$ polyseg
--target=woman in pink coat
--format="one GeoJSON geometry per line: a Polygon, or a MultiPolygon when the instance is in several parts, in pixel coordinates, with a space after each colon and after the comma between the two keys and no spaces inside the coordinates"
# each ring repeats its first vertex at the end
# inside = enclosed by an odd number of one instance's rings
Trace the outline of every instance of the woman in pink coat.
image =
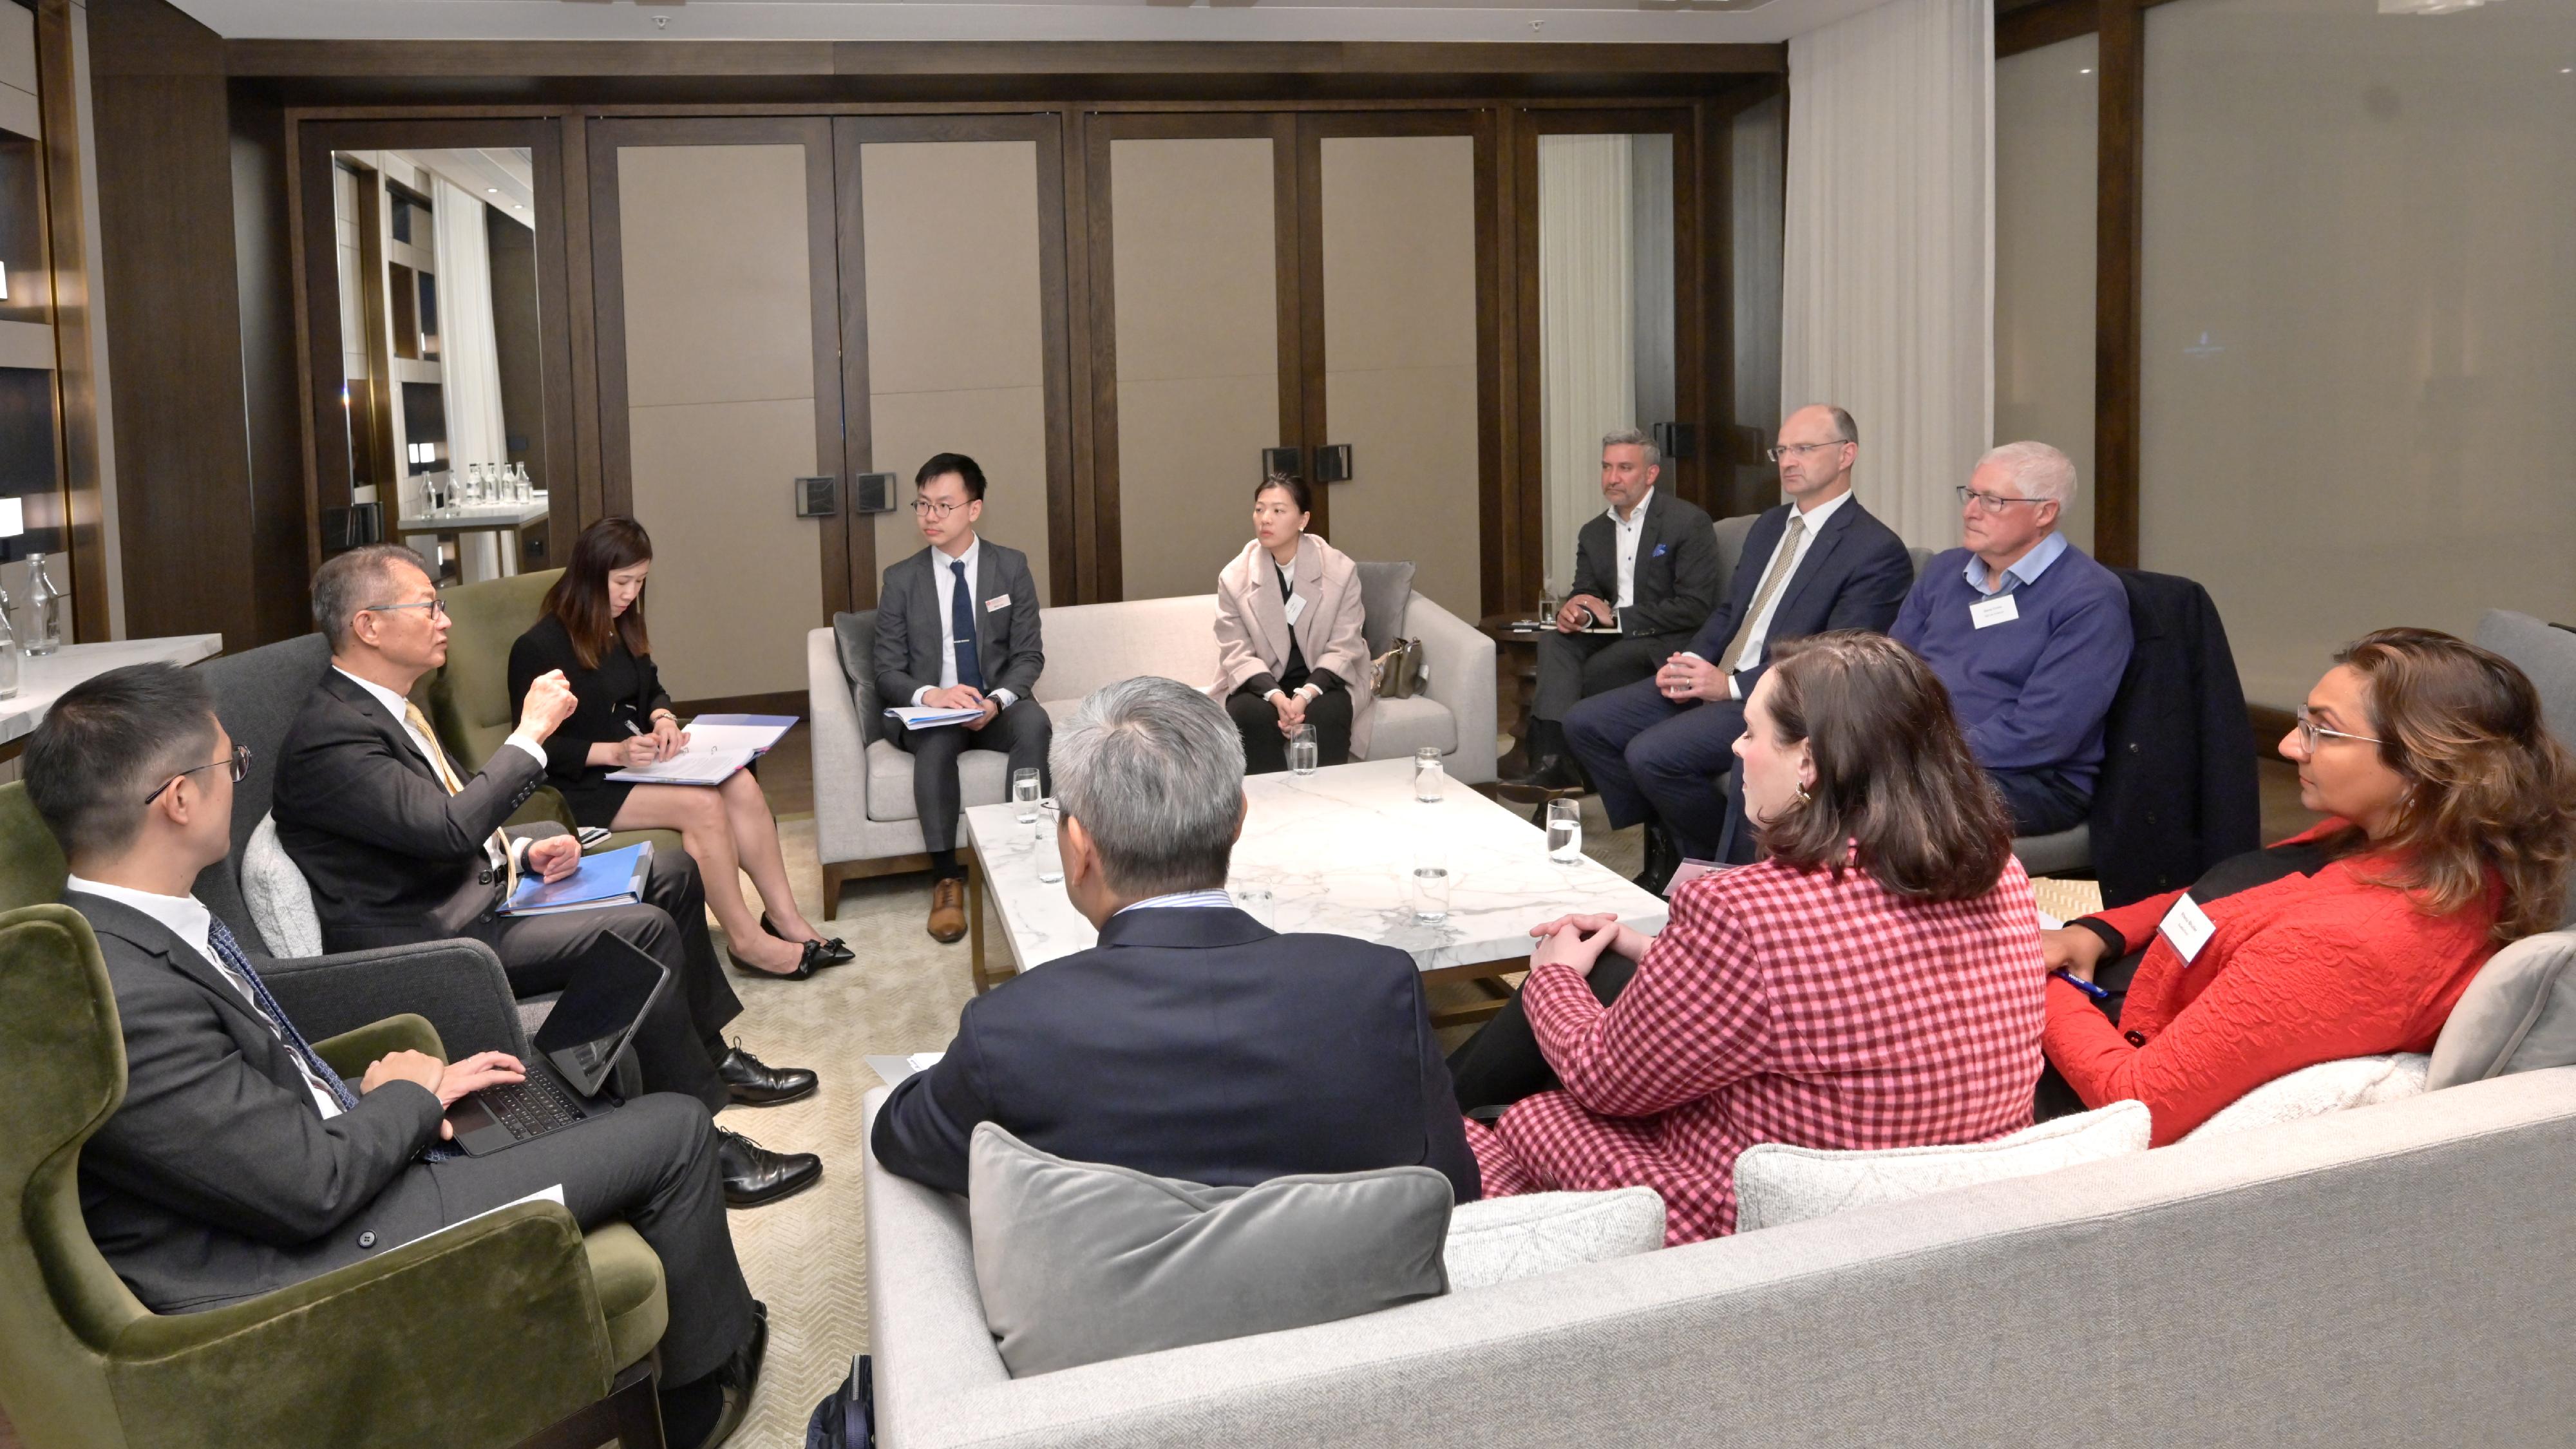
{"type": "Polygon", "coordinates": [[[1218,693],[1243,735],[1249,774],[1287,769],[1286,742],[1300,725],[1314,726],[1320,765],[1336,765],[1365,754],[1369,737],[1371,659],[1362,632],[1362,597],[1354,561],[1322,539],[1305,533],[1312,499],[1305,481],[1273,473],[1258,486],[1253,509],[1256,537],[1220,574],[1217,590],[1218,693]]]}

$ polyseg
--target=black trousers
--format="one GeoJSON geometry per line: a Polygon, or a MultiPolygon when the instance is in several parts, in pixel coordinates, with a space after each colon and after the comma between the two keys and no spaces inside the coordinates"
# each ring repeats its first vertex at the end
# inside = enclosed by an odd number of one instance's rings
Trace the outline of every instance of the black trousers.
{"type": "MultiPolygon", "coordinates": [[[[1536,1040],[1517,991],[1501,1012],[1447,1058],[1461,1111],[1472,1114],[1480,1107],[1505,1107],[1522,1099],[1562,1085],[1536,1040]]],[[[1635,976],[1637,961],[1606,951],[1586,978],[1595,996],[1606,1008],[1635,976]]]]}
{"type": "Polygon", "coordinates": [[[2016,837],[2052,834],[2070,829],[2088,818],[2091,795],[2090,788],[2076,784],[2061,771],[2050,769],[2030,770],[1988,770],[1988,775],[2010,807],[2016,837]]]}
{"type": "MultiPolygon", "coordinates": [[[[1277,709],[1265,696],[1255,695],[1244,688],[1227,697],[1226,706],[1244,741],[1247,774],[1277,773],[1287,769],[1287,739],[1279,730],[1277,709]]],[[[1305,718],[1315,729],[1319,767],[1349,763],[1354,710],[1352,696],[1345,690],[1327,690],[1309,702],[1305,718]]]]}
{"type": "Polygon", "coordinates": [[[695,1102],[667,1093],[634,1098],[611,1112],[488,1155],[420,1165],[438,1186],[443,1221],[451,1224],[560,1184],[566,1206],[584,1229],[620,1217],[633,1226],[660,1259],[666,1279],[669,1325],[659,1345],[665,1386],[686,1384],[718,1368],[753,1332],[752,1301],[729,1234],[716,1146],[709,1114],[695,1102]]]}
{"type": "Polygon", "coordinates": [[[1041,772],[1041,791],[1052,792],[1047,773],[1047,755],[1051,737],[1051,720],[1035,700],[1019,698],[978,731],[949,725],[916,731],[895,727],[893,741],[914,757],[913,785],[917,814],[927,851],[955,849],[962,797],[957,763],[964,750],[977,749],[1007,752],[1011,771],[1033,767],[1041,772]]]}
{"type": "Polygon", "coordinates": [[[1743,704],[1730,700],[1673,702],[1646,678],[1585,700],[1564,719],[1567,744],[1600,794],[1614,830],[1650,819],[1660,820],[1689,858],[1712,859],[1725,826],[1728,804],[1723,783],[1734,763],[1732,747],[1744,728],[1743,704]]]}
{"type": "MultiPolygon", "coordinates": [[[[2035,1120],[2043,1122],[2090,1110],[2052,1062],[2045,1062],[2035,1092],[2035,1120]]],[[[2116,1026],[2120,1020],[2127,989],[2145,955],[2143,949],[2103,963],[2096,970],[2094,983],[2111,994],[2092,1003],[2116,1026]]]]}
{"type": "Polygon", "coordinates": [[[1530,713],[1533,718],[1560,723],[1578,701],[1653,677],[1665,660],[1689,642],[1687,634],[1627,637],[1587,634],[1562,634],[1551,628],[1537,635],[1537,674],[1530,713]]]}

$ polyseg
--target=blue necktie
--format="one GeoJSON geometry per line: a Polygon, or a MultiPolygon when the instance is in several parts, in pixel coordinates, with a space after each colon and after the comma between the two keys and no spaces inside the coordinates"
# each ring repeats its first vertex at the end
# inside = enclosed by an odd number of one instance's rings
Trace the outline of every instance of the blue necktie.
{"type": "Polygon", "coordinates": [[[951,631],[955,639],[955,654],[958,684],[982,690],[983,684],[976,648],[971,590],[962,560],[952,560],[951,567],[955,582],[952,591],[952,612],[951,631]]]}

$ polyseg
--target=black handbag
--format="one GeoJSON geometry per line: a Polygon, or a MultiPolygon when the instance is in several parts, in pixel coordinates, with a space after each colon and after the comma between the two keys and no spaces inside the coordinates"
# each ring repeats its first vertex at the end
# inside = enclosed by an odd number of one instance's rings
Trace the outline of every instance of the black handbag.
{"type": "Polygon", "coordinates": [[[808,1424],[804,1449],[874,1449],[872,1369],[870,1356],[860,1354],[852,1359],[850,1373],[843,1383],[816,1405],[808,1424]]]}

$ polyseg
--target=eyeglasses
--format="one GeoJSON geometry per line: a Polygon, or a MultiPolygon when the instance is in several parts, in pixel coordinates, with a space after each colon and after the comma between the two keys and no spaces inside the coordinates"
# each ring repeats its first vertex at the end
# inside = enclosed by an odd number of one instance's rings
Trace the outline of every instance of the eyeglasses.
{"type": "Polygon", "coordinates": [[[934,520],[941,520],[966,507],[968,503],[946,503],[917,498],[911,505],[917,516],[934,520]]]}
{"type": "Polygon", "coordinates": [[[2055,500],[1999,496],[1979,493],[1961,484],[1954,489],[1962,503],[1988,515],[1999,514],[2008,506],[2016,504],[2037,504],[2051,502],[2055,500]]]}
{"type": "Polygon", "coordinates": [[[1844,446],[1849,440],[1833,440],[1825,442],[1771,446],[1764,451],[1768,460],[1776,464],[1787,454],[1795,453],[1801,456],[1818,449],[1844,446]]]}
{"type": "Polygon", "coordinates": [[[2324,737],[2376,744],[2385,743],[2381,739],[2331,729],[2318,725],[2308,711],[2303,708],[2298,712],[2295,728],[2301,738],[2303,751],[2313,753],[2320,737],[2324,737]]]}
{"type": "Polygon", "coordinates": [[[238,783],[246,777],[252,755],[247,746],[236,745],[229,760],[218,760],[180,771],[165,782],[143,801],[147,806],[155,802],[181,778],[202,771],[229,765],[231,782],[238,783]]]}
{"type": "Polygon", "coordinates": [[[427,610],[432,621],[449,616],[443,599],[434,598],[428,601],[411,603],[365,606],[359,612],[396,612],[415,609],[427,610]]]}

